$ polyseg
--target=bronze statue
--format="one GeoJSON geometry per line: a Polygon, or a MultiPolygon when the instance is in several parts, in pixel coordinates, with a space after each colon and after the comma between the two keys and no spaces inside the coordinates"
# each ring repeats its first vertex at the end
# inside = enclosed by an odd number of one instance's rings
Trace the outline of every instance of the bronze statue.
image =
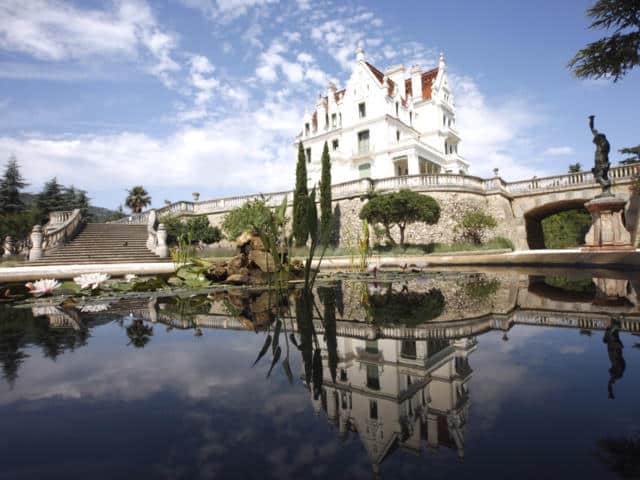
{"type": "Polygon", "coordinates": [[[608,175],[610,167],[609,157],[610,145],[605,135],[597,131],[594,127],[594,115],[589,115],[589,126],[593,134],[593,142],[596,146],[595,159],[595,165],[592,172],[596,180],[602,187],[602,193],[598,197],[614,196],[611,192],[611,185],[612,183],[608,175]]]}

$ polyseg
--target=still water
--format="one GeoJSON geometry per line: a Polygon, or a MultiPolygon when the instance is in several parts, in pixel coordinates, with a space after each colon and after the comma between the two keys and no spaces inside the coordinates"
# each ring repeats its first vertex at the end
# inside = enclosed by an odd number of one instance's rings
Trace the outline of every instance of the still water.
{"type": "Polygon", "coordinates": [[[71,307],[41,306],[17,309],[4,305],[0,319],[0,479],[229,478],[559,478],[640,478],[640,317],[638,281],[623,275],[581,273],[576,277],[536,272],[499,271],[491,273],[429,273],[360,283],[343,279],[315,291],[312,321],[304,319],[304,304],[295,292],[283,295],[244,291],[186,298],[140,298],[71,307]]]}

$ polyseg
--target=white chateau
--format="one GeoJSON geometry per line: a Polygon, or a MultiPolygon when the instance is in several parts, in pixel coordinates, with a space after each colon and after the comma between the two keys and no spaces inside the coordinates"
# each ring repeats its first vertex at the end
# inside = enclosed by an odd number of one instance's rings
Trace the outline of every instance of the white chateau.
{"type": "Polygon", "coordinates": [[[328,145],[332,162],[332,184],[364,178],[378,178],[422,174],[447,173],[466,174],[469,164],[458,153],[459,135],[456,130],[454,100],[447,77],[445,60],[441,53],[438,68],[423,72],[415,65],[408,73],[403,65],[394,66],[383,72],[367,62],[362,48],[357,48],[353,71],[344,89],[338,91],[334,83],[328,84],[326,96],[319,95],[314,112],[305,114],[302,131],[295,140],[302,143],[306,153],[309,184],[314,185],[319,182],[321,173],[321,156],[325,140],[328,145]]]}

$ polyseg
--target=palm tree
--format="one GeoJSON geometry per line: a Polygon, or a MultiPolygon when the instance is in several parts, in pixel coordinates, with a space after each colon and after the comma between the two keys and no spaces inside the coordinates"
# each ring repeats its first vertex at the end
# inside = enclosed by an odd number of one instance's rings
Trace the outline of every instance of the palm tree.
{"type": "Polygon", "coordinates": [[[133,213],[139,213],[147,206],[151,204],[151,198],[148,193],[144,188],[145,187],[138,185],[140,186],[134,186],[131,190],[127,190],[128,195],[125,201],[125,205],[132,210],[133,213]]]}

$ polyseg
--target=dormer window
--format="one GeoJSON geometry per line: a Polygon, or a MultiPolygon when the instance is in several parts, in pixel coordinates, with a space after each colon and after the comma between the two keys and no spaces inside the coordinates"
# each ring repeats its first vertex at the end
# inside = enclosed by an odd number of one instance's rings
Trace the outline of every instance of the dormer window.
{"type": "Polygon", "coordinates": [[[337,116],[334,112],[331,116],[331,124],[333,128],[335,128],[337,124],[337,116]]]}
{"type": "Polygon", "coordinates": [[[360,118],[365,118],[366,116],[366,104],[363,102],[358,105],[359,117],[360,118]]]}
{"type": "Polygon", "coordinates": [[[309,136],[310,132],[310,125],[309,123],[305,123],[305,135],[308,136],[309,136]]]}

